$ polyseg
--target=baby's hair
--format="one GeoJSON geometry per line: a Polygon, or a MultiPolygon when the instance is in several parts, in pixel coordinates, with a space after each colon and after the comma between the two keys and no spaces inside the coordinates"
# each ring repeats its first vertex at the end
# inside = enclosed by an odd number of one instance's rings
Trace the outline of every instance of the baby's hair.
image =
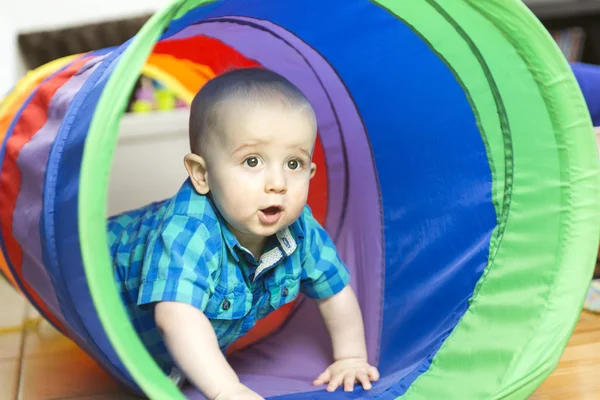
{"type": "Polygon", "coordinates": [[[207,82],[196,95],[192,101],[189,124],[189,132],[190,148],[193,153],[200,155],[205,146],[209,132],[218,133],[220,120],[219,109],[224,103],[233,100],[239,100],[257,102],[274,101],[289,107],[306,107],[314,120],[314,111],[305,95],[294,85],[281,75],[266,69],[253,67],[233,70],[218,76],[207,82]]]}

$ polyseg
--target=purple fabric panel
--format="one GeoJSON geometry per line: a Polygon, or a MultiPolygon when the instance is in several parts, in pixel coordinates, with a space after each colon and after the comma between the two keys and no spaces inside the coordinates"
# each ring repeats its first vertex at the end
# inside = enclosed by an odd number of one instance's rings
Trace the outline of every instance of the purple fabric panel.
{"type": "MultiPolygon", "coordinates": [[[[313,317],[318,311],[314,303],[306,298],[303,298],[293,317],[288,321],[282,332],[266,339],[259,344],[231,356],[229,361],[239,375],[242,382],[265,397],[292,393],[322,390],[322,387],[313,387],[312,382],[329,364],[332,357],[331,348],[326,329],[322,323],[314,323],[313,317]],[[305,323],[308,319],[312,320],[310,324],[305,323]]],[[[183,393],[190,399],[197,400],[206,398],[192,387],[187,387],[183,393]]]]}
{"type": "Polygon", "coordinates": [[[17,200],[13,217],[18,223],[13,224],[13,233],[15,238],[19,243],[23,252],[22,269],[24,278],[41,297],[52,313],[65,325],[61,309],[51,280],[43,264],[42,251],[42,243],[40,235],[40,225],[43,203],[43,189],[47,163],[52,145],[71,101],[81,87],[98,64],[98,59],[94,58],[86,63],[77,74],[70,79],[58,90],[50,101],[47,120],[42,127],[20,151],[17,161],[21,174],[21,185],[17,200]]]}
{"type": "MultiPolygon", "coordinates": [[[[304,42],[283,29],[269,22],[236,17],[236,19],[261,25],[282,37],[296,49],[267,32],[244,25],[223,22],[205,23],[187,28],[173,38],[182,38],[198,35],[205,35],[219,40],[235,48],[247,57],[257,60],[265,67],[284,75],[304,92],[316,109],[322,141],[328,163],[330,194],[326,227],[329,232],[336,232],[341,214],[343,185],[348,185],[349,193],[346,212],[336,246],[351,272],[352,284],[360,303],[364,319],[370,362],[378,363],[382,316],[384,275],[382,244],[381,210],[375,167],[372,160],[368,138],[354,104],[336,73],[324,59],[304,42]],[[348,165],[349,182],[343,182],[344,164],[340,132],[344,139],[348,160],[362,160],[348,165]],[[326,96],[326,92],[332,100],[333,110],[326,96]],[[316,78],[315,71],[324,87],[325,92],[316,78]],[[339,127],[334,116],[334,110],[339,118],[339,127]]],[[[272,395],[315,390],[310,383],[326,366],[331,357],[329,338],[316,309],[310,301],[303,301],[288,324],[276,334],[232,358],[231,362],[243,381],[264,395],[272,395]]]]}

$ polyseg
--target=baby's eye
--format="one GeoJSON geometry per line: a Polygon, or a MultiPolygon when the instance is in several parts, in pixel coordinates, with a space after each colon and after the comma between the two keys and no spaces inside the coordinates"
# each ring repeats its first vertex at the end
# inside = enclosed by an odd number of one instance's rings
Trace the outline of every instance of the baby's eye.
{"type": "Polygon", "coordinates": [[[289,160],[287,164],[288,164],[288,168],[292,170],[295,170],[301,167],[301,162],[298,160],[289,160]]]}
{"type": "Polygon", "coordinates": [[[256,157],[248,157],[244,162],[246,165],[252,168],[253,168],[259,165],[260,162],[258,158],[256,157]]]}

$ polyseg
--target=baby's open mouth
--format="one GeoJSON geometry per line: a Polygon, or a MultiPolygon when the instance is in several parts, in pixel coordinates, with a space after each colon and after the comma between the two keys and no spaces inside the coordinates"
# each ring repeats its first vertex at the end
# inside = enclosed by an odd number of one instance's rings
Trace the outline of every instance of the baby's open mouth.
{"type": "Polygon", "coordinates": [[[264,214],[269,215],[273,215],[279,213],[281,210],[281,208],[277,206],[273,206],[265,209],[261,210],[264,214]]]}
{"type": "Polygon", "coordinates": [[[281,217],[282,207],[278,206],[272,206],[259,210],[259,218],[262,223],[267,225],[271,225],[277,223],[281,217]]]}

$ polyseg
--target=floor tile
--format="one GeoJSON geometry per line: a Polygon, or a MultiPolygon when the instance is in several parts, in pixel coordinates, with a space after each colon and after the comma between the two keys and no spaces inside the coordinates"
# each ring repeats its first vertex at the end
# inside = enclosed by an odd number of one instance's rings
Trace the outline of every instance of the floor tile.
{"type": "Polygon", "coordinates": [[[96,395],[86,396],[71,397],[60,399],[61,400],[139,400],[145,398],[140,397],[136,397],[131,395],[118,392],[112,392],[114,393],[109,393],[96,395]]]}
{"type": "Polygon", "coordinates": [[[42,320],[35,329],[28,329],[24,336],[23,357],[28,358],[41,356],[56,355],[71,351],[77,348],[76,344],[59,332],[45,320],[42,320]]]}
{"type": "Polygon", "coordinates": [[[22,334],[21,331],[27,305],[26,300],[18,293],[4,280],[0,278],[0,360],[18,358],[20,354],[22,334]]]}
{"type": "Polygon", "coordinates": [[[0,278],[0,329],[20,326],[24,318],[27,302],[25,298],[15,290],[4,280],[0,278]]]}
{"type": "Polygon", "coordinates": [[[16,398],[17,391],[19,362],[18,359],[14,359],[10,360],[4,360],[0,361],[0,399],[7,400],[11,400],[16,398]]]}
{"type": "Polygon", "coordinates": [[[77,347],[73,347],[68,350],[62,351],[52,354],[26,357],[23,361],[20,390],[21,400],[51,400],[82,396],[86,396],[118,392],[120,388],[96,363],[77,347]]]}
{"type": "Polygon", "coordinates": [[[0,332],[0,362],[7,360],[16,359],[20,357],[21,349],[22,337],[23,335],[21,331],[5,333],[0,332]]]}

